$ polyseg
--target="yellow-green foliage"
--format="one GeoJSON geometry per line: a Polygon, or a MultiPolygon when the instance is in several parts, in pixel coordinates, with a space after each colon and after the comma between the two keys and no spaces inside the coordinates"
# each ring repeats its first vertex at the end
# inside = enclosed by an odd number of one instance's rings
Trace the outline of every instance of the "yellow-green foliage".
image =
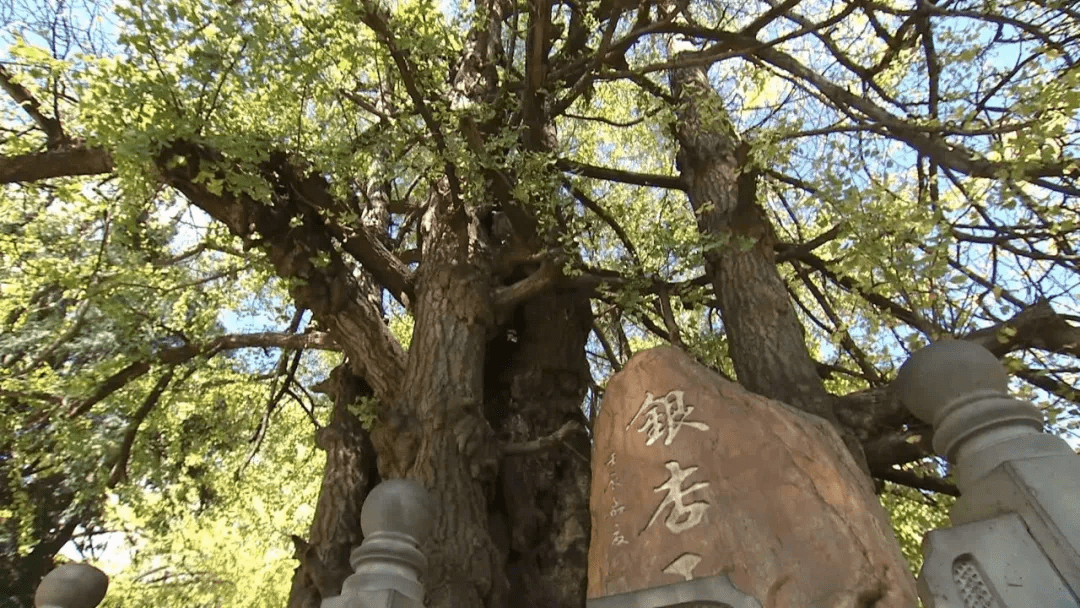
{"type": "Polygon", "coordinates": [[[949,527],[948,512],[954,501],[952,497],[940,494],[932,494],[891,483],[887,483],[880,497],[883,505],[889,513],[901,550],[911,567],[913,575],[917,575],[923,563],[922,544],[925,533],[933,529],[949,527]]]}

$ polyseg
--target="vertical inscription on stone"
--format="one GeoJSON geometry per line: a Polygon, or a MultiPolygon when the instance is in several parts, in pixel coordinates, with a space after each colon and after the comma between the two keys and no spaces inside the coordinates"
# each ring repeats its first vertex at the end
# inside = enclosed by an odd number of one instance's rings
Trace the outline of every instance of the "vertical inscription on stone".
{"type": "MultiPolygon", "coordinates": [[[[664,463],[668,473],[667,481],[654,488],[654,492],[665,493],[640,533],[644,533],[666,512],[663,523],[670,532],[679,535],[700,523],[710,504],[704,500],[694,500],[694,494],[710,486],[708,481],[689,482],[686,486],[687,478],[700,468],[694,465],[683,468],[677,460],[671,460],[664,463]]],[[[628,431],[640,420],[640,426],[635,430],[645,436],[645,446],[651,446],[663,438],[663,446],[671,446],[683,425],[701,431],[711,430],[704,422],[689,419],[695,407],[685,402],[685,391],[676,389],[659,398],[651,392],[646,392],[642,404],[623,430],[628,431]]],[[[691,579],[693,566],[679,557],[672,562],[661,572],[691,579]]],[[[683,557],[694,557],[687,553],[683,557]]]]}
{"type": "MultiPolygon", "coordinates": [[[[697,470],[699,466],[688,466],[684,470],[678,461],[671,460],[664,463],[668,473],[667,481],[654,488],[654,492],[665,493],[639,535],[649,529],[663,513],[667,513],[662,522],[672,534],[681,534],[699,524],[710,505],[706,500],[693,500],[693,494],[708,487],[710,482],[704,481],[692,482],[684,487],[687,478],[697,470]]],[[[689,419],[695,407],[685,402],[685,391],[676,389],[658,398],[651,392],[646,391],[642,404],[623,430],[628,431],[640,420],[641,424],[636,430],[645,436],[645,446],[651,446],[663,438],[663,446],[671,446],[681,428],[685,426],[701,431],[711,430],[704,422],[689,419]]],[[[670,563],[662,572],[691,579],[694,562],[679,561],[684,557],[695,557],[688,553],[670,563]]],[[[614,524],[617,538],[624,539],[619,530],[618,524],[614,524]]]]}
{"type": "MultiPolygon", "coordinates": [[[[610,514],[613,519],[622,514],[625,510],[625,505],[621,504],[615,494],[616,489],[621,485],[614,471],[614,467],[616,463],[616,456],[612,452],[607,462],[609,480],[609,484],[612,494],[612,502],[610,514]]],[[[616,522],[613,529],[612,545],[617,546],[630,544],[620,529],[620,524],[616,522]]]]}
{"type": "MultiPolygon", "coordinates": [[[[663,521],[668,530],[675,534],[681,534],[700,523],[709,505],[705,499],[686,503],[693,498],[689,495],[709,487],[709,482],[692,482],[688,487],[684,487],[685,480],[700,467],[691,465],[684,470],[676,459],[664,463],[668,473],[667,481],[654,488],[654,492],[666,492],[642,532],[651,527],[662,513],[668,512],[663,521]]],[[[642,423],[636,432],[645,434],[645,446],[651,446],[663,437],[663,445],[670,447],[683,425],[701,431],[709,431],[709,426],[703,422],[689,419],[695,407],[686,403],[684,390],[673,390],[658,399],[652,392],[646,392],[642,404],[625,427],[626,432],[640,419],[642,423]]],[[[688,580],[692,579],[691,569],[682,569],[678,558],[662,572],[682,576],[688,580]]]]}

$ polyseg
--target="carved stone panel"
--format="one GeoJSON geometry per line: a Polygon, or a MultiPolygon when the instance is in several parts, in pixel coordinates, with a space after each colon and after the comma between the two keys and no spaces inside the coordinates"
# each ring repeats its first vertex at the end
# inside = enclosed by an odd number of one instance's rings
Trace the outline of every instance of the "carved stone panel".
{"type": "Polygon", "coordinates": [[[718,376],[676,348],[661,347],[639,353],[609,382],[595,428],[591,504],[593,522],[589,561],[588,598],[598,598],[715,575],[727,575],[738,590],[756,598],[764,608],[851,608],[873,605],[879,608],[911,608],[917,605],[914,581],[901,555],[886,516],[865,477],[848,454],[837,432],[825,421],[754,394],[718,376]]]}
{"type": "Polygon", "coordinates": [[[1022,607],[1059,608],[1079,608],[1080,604],[1065,584],[1053,565],[1032,538],[1022,518],[1013,512],[991,519],[982,520],[950,528],[931,531],[924,542],[925,559],[918,583],[921,596],[927,608],[1017,608],[1022,607]]]}

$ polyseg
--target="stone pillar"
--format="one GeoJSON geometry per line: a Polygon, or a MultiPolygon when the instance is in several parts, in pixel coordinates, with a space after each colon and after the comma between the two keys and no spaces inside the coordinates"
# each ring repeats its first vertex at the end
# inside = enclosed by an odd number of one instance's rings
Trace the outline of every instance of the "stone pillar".
{"type": "Polygon", "coordinates": [[[1080,595],[1080,459],[1063,439],[1043,432],[1043,414],[1032,403],[1008,396],[1008,378],[999,362],[989,351],[971,342],[950,340],[938,342],[915,353],[901,368],[895,385],[902,402],[918,417],[934,426],[933,449],[951,463],[953,476],[962,494],[950,514],[954,527],[929,533],[923,543],[926,558],[919,580],[919,593],[928,608],[978,607],[1011,608],[1042,606],[1077,608],[1080,595]]]}
{"type": "Polygon", "coordinates": [[[913,608],[917,601],[914,581],[897,545],[890,524],[867,479],[847,451],[837,432],[821,419],[751,393],[713,373],[676,348],[661,347],[639,353],[609,382],[595,428],[591,504],[593,524],[589,559],[588,608],[623,606],[645,608],[705,602],[736,608],[853,608],[873,605],[878,608],[913,608]]]}
{"type": "Polygon", "coordinates": [[[344,581],[341,596],[323,599],[321,608],[423,608],[424,590],[420,580],[426,569],[427,561],[419,547],[431,532],[435,514],[431,495],[416,481],[404,479],[395,479],[381,482],[367,496],[361,512],[361,523],[364,539],[360,546],[352,550],[350,561],[355,572],[344,581]]]}
{"type": "Polygon", "coordinates": [[[101,570],[84,563],[62,564],[48,573],[42,580],[35,592],[34,602],[35,608],[95,608],[103,599],[107,591],[109,578],[101,570]]]}

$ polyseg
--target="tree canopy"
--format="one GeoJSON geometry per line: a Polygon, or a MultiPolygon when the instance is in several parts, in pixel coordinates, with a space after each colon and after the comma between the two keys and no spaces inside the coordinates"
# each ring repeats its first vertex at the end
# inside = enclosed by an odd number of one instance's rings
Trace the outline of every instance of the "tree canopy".
{"type": "Polygon", "coordinates": [[[823,417],[835,424],[902,524],[901,540],[914,558],[917,528],[937,521],[954,488],[929,448],[929,428],[902,409],[888,386],[910,351],[946,337],[976,341],[1004,361],[1018,393],[1044,408],[1050,431],[1076,441],[1080,255],[1080,12],[1068,0],[644,0],[445,0],[127,0],[123,2],[3,0],[0,132],[0,587],[22,603],[69,542],[90,551],[105,538],[139,548],[109,602],[147,601],[163,605],[311,605],[340,588],[364,495],[380,477],[420,478],[442,501],[429,587],[436,606],[581,605],[588,524],[588,430],[608,379],[636,350],[672,342],[749,389],[823,417]]]}

